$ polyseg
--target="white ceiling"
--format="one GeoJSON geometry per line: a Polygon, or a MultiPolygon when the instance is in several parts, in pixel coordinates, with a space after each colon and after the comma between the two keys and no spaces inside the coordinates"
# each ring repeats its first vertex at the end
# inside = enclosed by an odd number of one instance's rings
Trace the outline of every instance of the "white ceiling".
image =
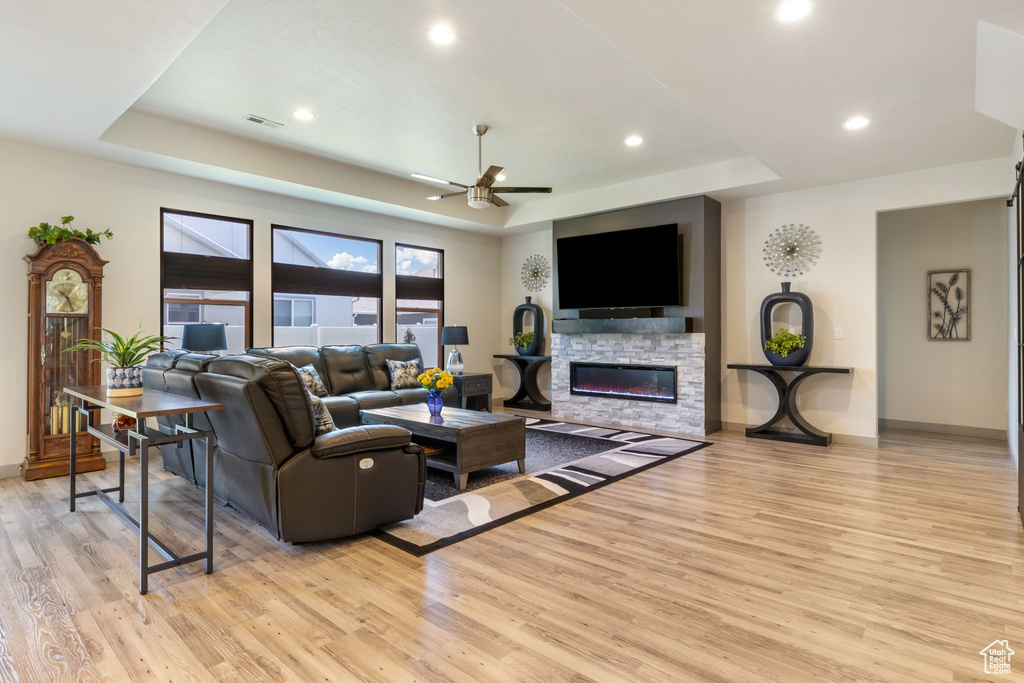
{"type": "Polygon", "coordinates": [[[1012,150],[1014,130],[974,111],[977,22],[1021,5],[1020,0],[819,1],[816,12],[800,24],[780,25],[771,18],[775,0],[646,0],[642,4],[608,0],[524,0],[498,4],[479,0],[275,0],[179,0],[172,7],[149,0],[119,0],[85,6],[73,0],[0,3],[0,136],[305,198],[482,231],[698,193],[743,197],[1003,156],[1012,150]],[[508,184],[552,185],[553,195],[512,195],[510,209],[474,211],[460,199],[427,202],[436,187],[407,179],[413,170],[467,183],[476,177],[475,139],[469,128],[479,122],[493,127],[484,139],[484,163],[507,166],[508,184]],[[452,24],[459,38],[446,48],[432,44],[425,34],[439,20],[452,24]],[[855,112],[869,115],[874,123],[862,132],[848,133],[839,124],[855,112]],[[275,131],[243,121],[249,113],[286,123],[275,131]],[[316,120],[303,124],[290,116],[298,106],[316,111],[316,120]],[[643,147],[627,148],[621,140],[634,132],[646,138],[643,147]]]}

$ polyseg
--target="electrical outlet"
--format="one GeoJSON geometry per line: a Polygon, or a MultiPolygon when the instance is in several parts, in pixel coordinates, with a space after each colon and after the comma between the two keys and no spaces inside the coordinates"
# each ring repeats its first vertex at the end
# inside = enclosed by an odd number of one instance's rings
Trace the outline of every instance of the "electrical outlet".
{"type": "Polygon", "coordinates": [[[834,330],[834,338],[837,340],[842,340],[843,338],[843,329],[840,327],[835,327],[834,330]]]}

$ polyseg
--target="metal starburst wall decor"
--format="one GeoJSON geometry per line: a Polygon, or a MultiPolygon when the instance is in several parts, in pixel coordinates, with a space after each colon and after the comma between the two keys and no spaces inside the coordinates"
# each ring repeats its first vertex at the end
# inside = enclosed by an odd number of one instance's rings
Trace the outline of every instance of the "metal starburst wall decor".
{"type": "Polygon", "coordinates": [[[805,274],[815,265],[822,252],[822,242],[820,236],[809,226],[791,223],[777,229],[769,235],[763,250],[765,265],[774,273],[783,277],[793,277],[805,274]]]}
{"type": "Polygon", "coordinates": [[[521,274],[523,282],[527,291],[537,292],[543,289],[551,275],[551,268],[546,258],[540,255],[532,255],[525,260],[522,269],[521,274]]]}

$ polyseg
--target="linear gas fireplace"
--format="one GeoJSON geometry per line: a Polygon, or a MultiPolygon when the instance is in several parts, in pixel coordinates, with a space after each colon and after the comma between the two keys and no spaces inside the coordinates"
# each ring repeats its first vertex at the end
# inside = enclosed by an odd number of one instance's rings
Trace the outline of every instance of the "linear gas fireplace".
{"type": "Polygon", "coordinates": [[[672,366],[660,366],[579,362],[570,362],[570,394],[618,399],[670,403],[677,403],[676,382],[676,368],[672,366]]]}

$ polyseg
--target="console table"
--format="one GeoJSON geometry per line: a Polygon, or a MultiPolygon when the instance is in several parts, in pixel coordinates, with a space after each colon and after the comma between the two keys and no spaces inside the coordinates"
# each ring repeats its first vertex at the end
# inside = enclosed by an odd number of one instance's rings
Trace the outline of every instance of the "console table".
{"type": "Polygon", "coordinates": [[[520,376],[520,385],[514,396],[504,401],[504,407],[514,407],[532,410],[545,411],[551,411],[551,403],[544,398],[537,384],[537,375],[543,364],[551,361],[551,356],[496,355],[495,355],[492,357],[511,361],[516,367],[520,376]]]}
{"type": "Polygon", "coordinates": [[[832,434],[823,432],[810,425],[799,412],[796,402],[796,391],[799,385],[809,377],[818,374],[852,374],[852,368],[846,367],[778,366],[767,364],[727,364],[728,369],[748,370],[759,373],[771,381],[778,394],[779,404],[775,415],[762,425],[747,427],[746,432],[747,437],[823,446],[832,444],[832,434]],[[802,434],[796,434],[772,427],[780,421],[787,416],[802,434]],[[782,375],[783,371],[797,374],[788,384],[782,375]]]}
{"type": "Polygon", "coordinates": [[[119,486],[83,492],[76,491],[76,439],[70,439],[70,511],[75,512],[77,498],[96,496],[140,533],[139,554],[139,593],[147,595],[149,575],[188,563],[204,560],[207,575],[213,572],[213,432],[192,429],[192,413],[222,410],[224,405],[146,388],[142,395],[127,397],[107,397],[105,386],[63,388],[65,392],[82,402],[74,409],[87,417],[88,433],[119,452],[119,486]],[[179,557],[149,531],[149,484],[148,471],[150,447],[206,437],[205,551],[179,557]],[[140,496],[139,519],[135,519],[123,506],[125,487],[125,456],[139,455],[140,471],[140,496]],[[137,419],[136,428],[123,433],[115,432],[110,425],[95,425],[96,414],[103,408],[137,419]],[[165,432],[159,427],[147,432],[146,418],[183,414],[184,426],[177,426],[174,432],[165,432]],[[149,543],[168,561],[152,566],[148,565],[149,543]],[[117,491],[118,501],[113,501],[107,494],[117,491]]]}

